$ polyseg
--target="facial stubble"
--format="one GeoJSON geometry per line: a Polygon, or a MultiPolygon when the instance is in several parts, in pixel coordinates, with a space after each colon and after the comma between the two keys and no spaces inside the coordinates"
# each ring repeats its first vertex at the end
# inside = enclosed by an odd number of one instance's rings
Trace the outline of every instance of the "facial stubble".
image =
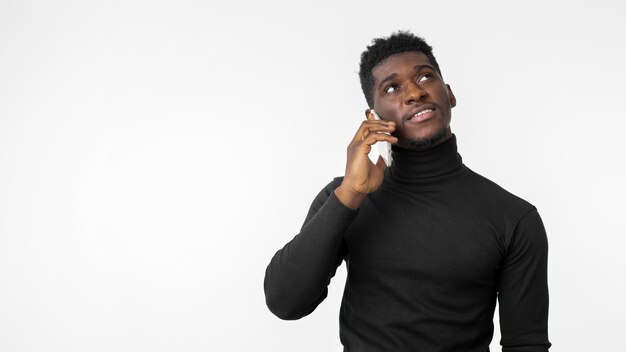
{"type": "Polygon", "coordinates": [[[421,151],[429,149],[441,143],[447,136],[447,132],[448,128],[443,126],[442,128],[432,135],[428,137],[422,138],[414,138],[408,139],[407,144],[411,150],[421,151]]]}

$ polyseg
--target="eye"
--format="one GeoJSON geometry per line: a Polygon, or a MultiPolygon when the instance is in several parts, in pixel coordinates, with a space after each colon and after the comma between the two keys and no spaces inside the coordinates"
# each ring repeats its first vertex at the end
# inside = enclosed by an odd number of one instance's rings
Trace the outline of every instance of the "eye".
{"type": "Polygon", "coordinates": [[[420,83],[424,81],[430,80],[433,76],[432,74],[428,73],[426,73],[418,78],[418,83],[420,83]]]}
{"type": "Polygon", "coordinates": [[[398,88],[399,87],[395,84],[391,84],[384,89],[384,93],[387,94],[387,93],[391,93],[395,92],[398,88]]]}

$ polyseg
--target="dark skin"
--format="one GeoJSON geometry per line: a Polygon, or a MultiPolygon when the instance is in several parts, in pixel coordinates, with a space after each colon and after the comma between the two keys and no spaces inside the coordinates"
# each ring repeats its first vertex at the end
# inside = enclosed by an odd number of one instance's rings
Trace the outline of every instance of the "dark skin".
{"type": "Polygon", "coordinates": [[[388,142],[406,149],[417,149],[426,141],[431,141],[436,136],[440,136],[431,147],[447,140],[451,137],[450,123],[451,119],[451,108],[456,105],[456,100],[450,88],[424,54],[420,52],[405,52],[390,56],[373,68],[372,73],[375,80],[373,92],[373,108],[382,119],[377,121],[369,108],[365,112],[367,120],[363,121],[356,134],[348,147],[346,170],[342,184],[334,192],[339,201],[350,209],[357,210],[367,195],[377,190],[382,183],[386,166],[380,156],[376,164],[370,161],[368,155],[373,144],[380,142],[388,142]]]}

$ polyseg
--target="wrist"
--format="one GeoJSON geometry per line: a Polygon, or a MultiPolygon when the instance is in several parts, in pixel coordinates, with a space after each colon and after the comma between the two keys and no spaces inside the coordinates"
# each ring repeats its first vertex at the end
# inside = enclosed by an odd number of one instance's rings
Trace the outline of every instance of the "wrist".
{"type": "Polygon", "coordinates": [[[367,195],[363,193],[353,191],[347,187],[342,183],[339,187],[334,190],[335,195],[338,200],[345,206],[355,211],[359,208],[361,204],[367,195]]]}

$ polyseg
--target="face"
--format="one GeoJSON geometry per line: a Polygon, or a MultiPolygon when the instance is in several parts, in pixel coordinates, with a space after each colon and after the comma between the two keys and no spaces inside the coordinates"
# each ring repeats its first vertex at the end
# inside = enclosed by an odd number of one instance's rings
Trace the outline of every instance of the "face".
{"type": "Polygon", "coordinates": [[[372,71],[375,82],[373,92],[374,109],[382,120],[396,121],[396,131],[392,134],[399,139],[397,145],[407,149],[421,149],[433,146],[446,140],[451,136],[450,124],[451,118],[451,108],[456,105],[456,100],[450,88],[444,81],[425,54],[418,52],[406,52],[393,55],[378,64],[372,71]]]}

